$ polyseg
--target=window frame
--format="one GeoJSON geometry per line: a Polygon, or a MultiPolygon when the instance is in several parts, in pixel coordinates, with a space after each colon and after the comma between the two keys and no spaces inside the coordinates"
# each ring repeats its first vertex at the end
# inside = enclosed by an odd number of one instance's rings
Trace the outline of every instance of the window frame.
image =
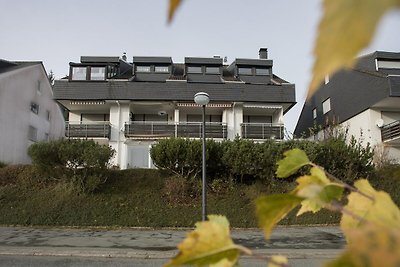
{"type": "Polygon", "coordinates": [[[329,96],[328,98],[327,98],[322,102],[322,106],[323,112],[324,115],[331,111],[331,100],[329,96]]]}
{"type": "Polygon", "coordinates": [[[39,114],[40,109],[40,105],[32,101],[30,105],[30,108],[31,112],[37,115],[39,114]]]}

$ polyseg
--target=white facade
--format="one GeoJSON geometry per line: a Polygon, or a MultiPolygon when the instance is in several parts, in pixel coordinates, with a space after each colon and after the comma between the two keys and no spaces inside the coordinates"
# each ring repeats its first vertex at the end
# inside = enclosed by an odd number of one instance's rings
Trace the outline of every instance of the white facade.
{"type": "MultiPolygon", "coordinates": [[[[193,103],[170,101],[153,102],[149,101],[120,101],[108,100],[106,101],[68,101],[70,112],[66,135],[71,138],[85,137],[93,139],[100,143],[109,145],[116,150],[116,154],[112,160],[112,164],[122,169],[131,168],[154,168],[150,155],[150,147],[161,138],[172,137],[182,137],[199,138],[201,131],[202,108],[193,103]],[[103,137],[98,135],[99,131],[91,132],[90,127],[96,127],[105,133],[103,137]],[[137,128],[131,133],[129,127],[137,128]],[[100,121],[101,117],[109,120],[100,121]]],[[[262,140],[272,138],[283,139],[283,106],[278,104],[259,103],[255,104],[239,102],[231,103],[211,103],[206,108],[206,114],[208,121],[206,128],[206,136],[215,140],[233,139],[237,136],[257,140],[262,140]],[[212,134],[209,127],[214,127],[212,134]]],[[[64,105],[68,103],[61,101],[64,105]]]]}
{"type": "MultiPolygon", "coordinates": [[[[349,140],[353,137],[362,145],[365,147],[369,144],[375,151],[376,160],[383,160],[395,163],[400,163],[400,140],[398,135],[394,138],[385,138],[382,134],[386,126],[399,121],[400,119],[400,110],[396,111],[392,109],[387,111],[375,108],[370,108],[343,122],[338,127],[338,131],[346,131],[347,140],[349,140]]],[[[327,130],[323,130],[318,133],[317,137],[310,137],[313,139],[324,140],[327,130]]]]}
{"type": "Polygon", "coordinates": [[[16,164],[27,164],[31,161],[27,153],[27,149],[33,142],[62,138],[64,135],[64,120],[59,107],[53,99],[52,90],[42,63],[39,63],[17,68],[0,73],[0,162],[16,164]]]}

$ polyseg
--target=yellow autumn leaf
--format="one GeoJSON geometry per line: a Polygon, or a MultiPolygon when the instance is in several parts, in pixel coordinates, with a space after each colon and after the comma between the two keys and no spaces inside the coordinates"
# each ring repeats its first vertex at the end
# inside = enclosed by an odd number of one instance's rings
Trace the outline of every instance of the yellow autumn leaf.
{"type": "Polygon", "coordinates": [[[237,261],[237,259],[236,259],[233,261],[231,261],[226,258],[225,258],[220,261],[216,263],[208,265],[210,266],[208,267],[230,267],[235,266],[235,265],[237,261]]]}
{"type": "Polygon", "coordinates": [[[314,49],[315,62],[313,68],[313,77],[310,84],[308,92],[308,98],[312,95],[326,76],[332,74],[341,68],[351,66],[358,53],[370,43],[379,22],[384,14],[389,10],[396,7],[400,7],[400,0],[324,0],[323,9],[324,14],[319,26],[318,35],[314,49]]]}
{"type": "Polygon", "coordinates": [[[317,167],[312,167],[309,175],[299,177],[296,181],[298,184],[293,192],[295,195],[304,199],[301,203],[301,207],[297,214],[297,216],[309,211],[314,212],[314,213],[318,211],[334,199],[340,199],[342,195],[343,189],[341,185],[330,182],[325,173],[322,169],[317,167]]]}
{"type": "MultiPolygon", "coordinates": [[[[388,193],[381,191],[377,191],[371,186],[367,180],[363,179],[355,182],[354,186],[369,198],[357,192],[352,192],[348,197],[348,203],[344,208],[353,214],[362,218],[367,222],[384,227],[400,230],[400,210],[392,200],[388,193]]],[[[342,229],[345,233],[356,228],[366,224],[350,214],[344,213],[340,224],[342,229]]]]}
{"type": "Polygon", "coordinates": [[[169,23],[171,22],[174,15],[177,9],[181,3],[181,0],[170,0],[169,3],[168,21],[169,23]]]}
{"type": "Polygon", "coordinates": [[[218,264],[214,266],[233,266],[236,262],[241,251],[251,255],[251,251],[241,246],[234,244],[230,236],[229,223],[226,217],[217,215],[208,215],[209,221],[197,222],[195,230],[189,233],[186,238],[178,246],[179,254],[164,266],[179,266],[186,265],[203,266],[213,264],[218,264]],[[223,259],[227,259],[227,261],[222,261],[223,259]]]}
{"type": "Polygon", "coordinates": [[[373,224],[368,224],[360,228],[353,229],[345,234],[353,241],[349,242],[346,247],[345,252],[339,257],[326,265],[328,267],[338,267],[347,266],[364,267],[362,266],[379,267],[383,266],[388,267],[398,267],[400,262],[400,231],[397,229],[391,229],[387,227],[383,227],[373,224]]]}
{"type": "Polygon", "coordinates": [[[287,257],[279,255],[275,255],[277,256],[272,256],[270,261],[268,263],[267,267],[280,267],[284,264],[286,265],[288,264],[288,260],[287,257]]]}
{"type": "Polygon", "coordinates": [[[292,210],[298,205],[300,204],[303,199],[292,194],[276,194],[274,195],[270,195],[259,197],[256,201],[256,212],[260,226],[263,228],[266,239],[270,237],[273,227],[292,210]]]}

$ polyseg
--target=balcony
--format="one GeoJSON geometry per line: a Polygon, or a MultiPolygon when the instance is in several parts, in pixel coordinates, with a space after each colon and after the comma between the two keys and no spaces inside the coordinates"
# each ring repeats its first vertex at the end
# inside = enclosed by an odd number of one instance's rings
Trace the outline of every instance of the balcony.
{"type": "MultiPolygon", "coordinates": [[[[177,123],[155,122],[142,122],[137,121],[133,122],[125,123],[124,131],[125,137],[129,138],[142,139],[162,138],[169,137],[176,137],[199,138],[201,137],[202,129],[202,123],[198,122],[185,122],[177,123]]],[[[226,124],[217,122],[219,123],[206,123],[206,138],[220,138],[227,139],[227,129],[226,124]]]]}
{"type": "Polygon", "coordinates": [[[283,139],[284,137],[284,129],[283,124],[261,123],[242,123],[241,126],[242,138],[247,139],[283,139]]]}
{"type": "Polygon", "coordinates": [[[111,124],[107,121],[89,122],[71,121],[66,121],[65,136],[69,138],[105,138],[110,139],[111,131],[111,124]]]}
{"type": "Polygon", "coordinates": [[[386,125],[384,125],[381,129],[382,142],[383,141],[388,141],[392,140],[397,139],[400,137],[400,121],[398,120],[386,125]]]}

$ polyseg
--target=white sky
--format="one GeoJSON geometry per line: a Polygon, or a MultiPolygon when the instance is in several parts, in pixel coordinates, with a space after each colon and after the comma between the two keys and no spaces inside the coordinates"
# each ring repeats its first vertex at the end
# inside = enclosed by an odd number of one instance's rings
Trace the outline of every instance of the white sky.
{"type": "MultiPolygon", "coordinates": [[[[185,56],[211,57],[215,55],[227,56],[229,64],[236,58],[257,58],[259,47],[268,47],[270,59],[274,61],[274,73],[296,85],[296,99],[298,104],[285,115],[285,122],[289,132],[293,132],[302,108],[308,83],[311,78],[312,50],[318,23],[321,13],[321,0],[186,0],[179,9],[171,25],[166,25],[168,0],[62,0],[0,0],[1,13],[0,18],[0,58],[8,60],[36,60],[43,61],[47,71],[53,70],[58,79],[68,74],[69,62],[79,62],[81,56],[121,56],[124,51],[130,60],[134,56],[171,56],[175,62],[183,62],[185,56]]],[[[400,52],[400,12],[391,12],[382,22],[371,46],[365,50],[363,54],[377,50],[400,52]]]]}

